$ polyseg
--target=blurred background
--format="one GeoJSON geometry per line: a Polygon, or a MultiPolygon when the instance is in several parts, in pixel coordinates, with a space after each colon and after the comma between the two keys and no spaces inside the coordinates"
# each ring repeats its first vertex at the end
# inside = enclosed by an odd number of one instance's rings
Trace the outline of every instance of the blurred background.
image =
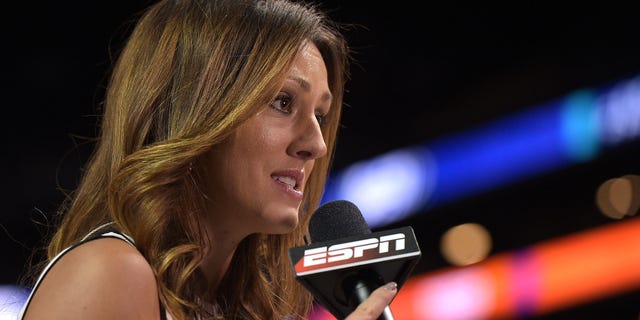
{"type": "MultiPolygon", "coordinates": [[[[359,1],[325,1],[321,4],[338,21],[351,24],[345,31],[355,52],[332,177],[324,200],[346,199],[358,204],[373,231],[405,226],[413,227],[423,255],[391,309],[409,319],[480,319],[499,318],[544,319],[638,319],[640,312],[640,231],[637,214],[640,201],[640,46],[636,10],[623,2],[565,5],[555,3],[465,4],[452,2],[414,3],[359,1]]],[[[91,151],[99,107],[112,56],[119,48],[138,12],[151,1],[22,2],[2,19],[4,58],[3,98],[6,114],[2,131],[7,145],[1,162],[7,170],[1,192],[4,209],[0,217],[0,245],[4,256],[0,265],[0,295],[13,296],[28,263],[43,258],[33,249],[41,246],[47,220],[68,191],[76,186],[82,165],[91,151]]]]}

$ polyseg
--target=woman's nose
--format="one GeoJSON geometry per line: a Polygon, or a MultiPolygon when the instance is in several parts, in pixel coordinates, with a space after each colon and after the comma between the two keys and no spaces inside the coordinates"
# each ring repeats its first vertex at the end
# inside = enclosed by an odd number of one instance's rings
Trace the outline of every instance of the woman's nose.
{"type": "Polygon", "coordinates": [[[320,125],[314,114],[310,119],[306,119],[300,123],[296,136],[291,146],[291,152],[297,157],[307,160],[316,159],[324,156],[327,152],[327,148],[320,125]]]}

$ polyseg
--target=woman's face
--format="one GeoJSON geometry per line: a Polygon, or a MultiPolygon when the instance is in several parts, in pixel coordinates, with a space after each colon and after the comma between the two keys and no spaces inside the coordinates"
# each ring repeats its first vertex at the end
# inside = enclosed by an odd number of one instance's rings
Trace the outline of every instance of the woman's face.
{"type": "Polygon", "coordinates": [[[305,192],[304,188],[314,166],[315,159],[326,155],[327,150],[321,131],[323,116],[329,112],[331,100],[325,64],[317,47],[309,42],[298,54],[277,97],[268,105],[238,128],[226,141],[213,149],[208,160],[211,188],[208,194],[211,199],[213,220],[217,232],[240,232],[241,237],[256,232],[269,233],[289,233],[298,223],[298,211],[305,192]]]}

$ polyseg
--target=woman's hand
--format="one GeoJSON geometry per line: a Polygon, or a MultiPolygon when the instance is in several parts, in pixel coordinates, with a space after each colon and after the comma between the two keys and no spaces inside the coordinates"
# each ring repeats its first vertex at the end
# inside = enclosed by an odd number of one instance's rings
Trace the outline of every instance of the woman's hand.
{"type": "Polygon", "coordinates": [[[377,320],[384,310],[391,302],[397,293],[397,285],[395,282],[391,282],[378,288],[372,292],[370,296],[359,305],[345,320],[377,320]]]}

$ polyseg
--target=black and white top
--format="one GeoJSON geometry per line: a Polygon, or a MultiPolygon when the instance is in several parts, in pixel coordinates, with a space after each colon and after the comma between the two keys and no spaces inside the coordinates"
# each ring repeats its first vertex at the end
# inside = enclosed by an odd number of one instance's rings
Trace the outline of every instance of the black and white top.
{"type": "MultiPolygon", "coordinates": [[[[131,237],[119,231],[112,227],[112,223],[108,223],[94,229],[77,243],[63,250],[50,261],[44,269],[37,280],[32,289],[19,314],[17,319],[22,320],[31,301],[33,296],[44,278],[56,262],[60,260],[64,255],[78,246],[93,240],[110,237],[120,239],[135,247],[135,243],[131,237]]],[[[166,313],[161,303],[160,306],[161,320],[171,320],[170,314],[166,313]]]]}

